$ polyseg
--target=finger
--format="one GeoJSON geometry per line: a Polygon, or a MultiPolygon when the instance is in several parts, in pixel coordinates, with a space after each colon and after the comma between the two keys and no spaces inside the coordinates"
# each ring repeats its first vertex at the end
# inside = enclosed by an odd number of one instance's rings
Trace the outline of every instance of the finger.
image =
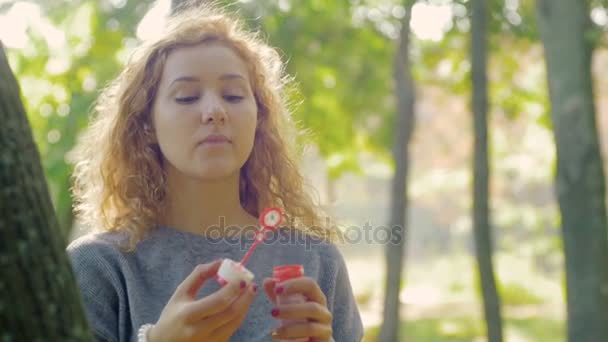
{"type": "Polygon", "coordinates": [[[212,316],[225,310],[237,299],[246,287],[246,283],[242,280],[240,284],[232,282],[221,288],[215,292],[207,296],[192,302],[186,303],[183,309],[184,315],[184,320],[189,323],[192,322],[196,322],[207,317],[212,316]]]}
{"type": "Polygon", "coordinates": [[[284,340],[300,338],[305,338],[314,337],[324,339],[328,339],[332,336],[332,332],[331,325],[314,322],[307,322],[303,323],[295,323],[284,326],[276,329],[271,335],[272,339],[284,340]]]}
{"type": "Polygon", "coordinates": [[[215,275],[221,263],[221,260],[217,260],[210,263],[197,265],[193,270],[176,289],[176,294],[180,296],[185,296],[189,298],[194,298],[202,286],[207,280],[215,275]]]}
{"type": "Polygon", "coordinates": [[[263,286],[266,293],[270,299],[273,303],[276,303],[276,298],[275,291],[276,281],[272,278],[265,278],[263,282],[263,286]]]}
{"type": "Polygon", "coordinates": [[[214,315],[210,316],[205,319],[201,321],[201,324],[208,327],[217,328],[223,326],[229,322],[234,320],[242,315],[245,315],[254,297],[254,293],[251,286],[247,290],[243,290],[243,293],[230,305],[220,312],[214,315]]]}
{"type": "Polygon", "coordinates": [[[331,323],[332,319],[332,315],[327,308],[316,302],[305,302],[307,303],[297,304],[282,305],[273,309],[272,312],[272,316],[278,319],[308,319],[322,323],[331,323]]]}
{"type": "MultiPolygon", "coordinates": [[[[257,286],[253,283],[244,295],[240,297],[225,311],[211,318],[209,318],[207,323],[211,326],[218,327],[213,331],[212,336],[216,337],[219,339],[226,339],[233,335],[235,331],[239,328],[246,317],[257,290],[257,286]]],[[[205,323],[201,321],[201,325],[205,323]]]]}
{"type": "Polygon", "coordinates": [[[318,303],[324,306],[327,306],[327,302],[325,294],[321,290],[315,280],[309,277],[299,277],[301,278],[290,279],[280,283],[275,286],[274,293],[277,295],[287,295],[296,293],[300,293],[304,295],[308,300],[318,303]]]}

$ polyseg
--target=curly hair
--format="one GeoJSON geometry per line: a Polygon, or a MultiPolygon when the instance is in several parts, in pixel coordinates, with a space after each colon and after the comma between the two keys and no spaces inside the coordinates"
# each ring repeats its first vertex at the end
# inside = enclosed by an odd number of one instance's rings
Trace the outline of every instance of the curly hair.
{"type": "Polygon", "coordinates": [[[278,52],[263,41],[258,32],[247,32],[240,20],[216,8],[208,6],[197,6],[176,13],[168,18],[166,29],[162,35],[139,46],[129,60],[120,75],[103,89],[94,106],[92,122],[83,134],[73,153],[74,164],[73,181],[74,209],[79,220],[92,229],[104,231],[126,231],[129,238],[127,250],[134,250],[137,244],[158,221],[167,205],[166,186],[166,175],[160,150],[150,129],[152,108],[165,62],[172,51],[181,47],[216,42],[230,47],[247,65],[258,110],[258,120],[252,152],[240,171],[239,189],[241,205],[249,214],[258,217],[263,209],[270,206],[282,206],[290,226],[332,239],[333,233],[328,227],[323,227],[320,208],[315,202],[309,191],[305,191],[305,183],[295,159],[295,129],[288,109],[286,91],[290,82],[278,52]]]}

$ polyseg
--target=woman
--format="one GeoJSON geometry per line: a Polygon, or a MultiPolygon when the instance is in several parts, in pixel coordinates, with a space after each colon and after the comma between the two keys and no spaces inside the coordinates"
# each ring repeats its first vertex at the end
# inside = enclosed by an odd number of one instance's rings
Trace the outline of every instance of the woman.
{"type": "Polygon", "coordinates": [[[305,193],[302,180],[288,147],[283,67],[277,53],[254,34],[243,30],[238,20],[211,8],[192,8],[172,16],[163,35],[139,48],[118,78],[106,88],[98,100],[94,119],[75,152],[74,193],[80,218],[100,231],[77,239],[67,248],[82,293],[87,315],[97,339],[107,341],[266,341],[274,340],[359,341],[362,337],[362,327],[343,258],[331,242],[313,237],[332,235],[328,228],[316,229],[316,234],[298,234],[321,222],[310,196],[305,193]],[[264,282],[265,295],[257,292],[257,286],[242,282],[221,287],[214,279],[222,258],[240,260],[250,243],[245,232],[247,227],[257,227],[260,211],[272,205],[281,205],[291,225],[279,229],[273,242],[262,244],[249,259],[246,267],[264,282]],[[273,266],[302,263],[306,276],[277,283],[271,278],[273,266]],[[298,304],[277,304],[276,295],[303,294],[308,301],[298,304]],[[285,320],[298,320],[292,324],[280,324],[285,320]]]}

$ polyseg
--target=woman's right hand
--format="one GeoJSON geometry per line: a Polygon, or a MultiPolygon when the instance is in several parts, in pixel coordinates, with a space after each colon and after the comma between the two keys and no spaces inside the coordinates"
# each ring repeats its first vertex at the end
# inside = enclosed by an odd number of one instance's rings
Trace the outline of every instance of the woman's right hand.
{"type": "Polygon", "coordinates": [[[198,265],[188,277],[179,285],[161,313],[159,320],[148,332],[148,341],[152,342],[175,341],[227,341],[240,326],[246,315],[258,287],[253,284],[247,287],[244,281],[239,284],[227,284],[214,293],[195,301],[197,292],[207,280],[215,276],[221,263],[221,259],[211,263],[198,265]]]}

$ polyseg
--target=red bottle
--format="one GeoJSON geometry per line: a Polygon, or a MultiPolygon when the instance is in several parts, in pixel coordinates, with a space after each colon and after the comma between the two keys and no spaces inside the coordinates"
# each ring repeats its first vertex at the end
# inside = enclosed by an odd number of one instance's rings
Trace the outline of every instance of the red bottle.
{"type": "MultiPolygon", "coordinates": [[[[283,266],[278,266],[273,269],[273,278],[277,285],[282,282],[291,279],[298,278],[304,276],[304,270],[303,265],[281,265],[283,266]]],[[[306,298],[303,294],[295,293],[296,294],[282,295],[276,295],[276,304],[279,305],[306,303],[306,298]]],[[[281,326],[283,326],[295,323],[307,322],[307,319],[291,319],[289,320],[281,320],[281,326]]],[[[291,339],[290,342],[304,342],[308,341],[308,338],[304,338],[300,339],[291,339]]]]}

